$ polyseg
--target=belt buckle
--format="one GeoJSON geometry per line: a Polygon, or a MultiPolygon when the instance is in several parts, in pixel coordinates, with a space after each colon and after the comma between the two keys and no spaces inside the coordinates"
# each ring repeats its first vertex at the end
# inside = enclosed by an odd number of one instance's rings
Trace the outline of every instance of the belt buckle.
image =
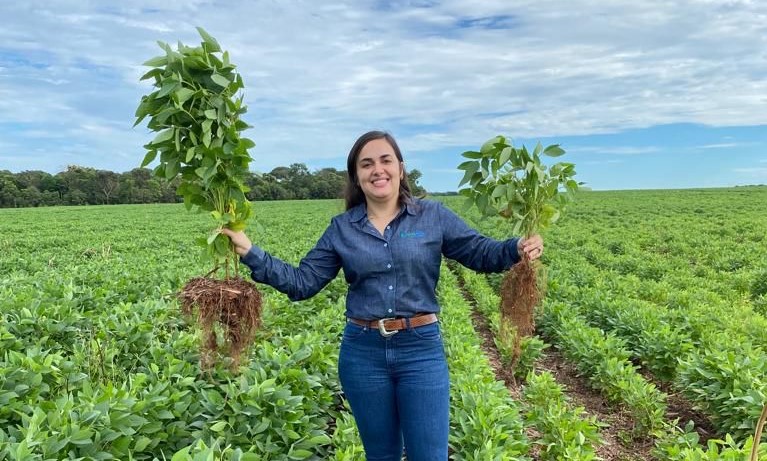
{"type": "Polygon", "coordinates": [[[384,321],[395,320],[394,318],[383,318],[379,320],[378,321],[378,327],[380,334],[384,337],[388,337],[392,336],[397,333],[398,333],[398,330],[394,330],[390,331],[386,330],[384,325],[384,321]]]}

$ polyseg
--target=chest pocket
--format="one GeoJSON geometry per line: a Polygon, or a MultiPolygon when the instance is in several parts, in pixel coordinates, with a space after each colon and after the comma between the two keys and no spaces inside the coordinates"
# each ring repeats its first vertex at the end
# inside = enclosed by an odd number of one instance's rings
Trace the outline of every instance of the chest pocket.
{"type": "Polygon", "coordinates": [[[426,230],[421,230],[416,228],[411,230],[398,230],[395,238],[398,252],[405,260],[422,261],[429,261],[435,257],[439,258],[439,242],[426,230]]]}

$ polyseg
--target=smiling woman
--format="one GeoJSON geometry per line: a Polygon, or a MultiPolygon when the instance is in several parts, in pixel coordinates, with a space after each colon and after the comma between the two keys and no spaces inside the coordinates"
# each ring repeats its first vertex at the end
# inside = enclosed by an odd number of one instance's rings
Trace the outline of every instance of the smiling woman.
{"type": "Polygon", "coordinates": [[[391,134],[372,130],[356,140],[347,158],[346,211],[334,218],[315,246],[296,267],[279,260],[253,244],[243,233],[224,229],[256,281],[269,284],[295,301],[315,295],[343,269],[348,288],[345,316],[348,320],[343,333],[338,364],[339,379],[357,424],[368,459],[400,461],[405,446],[410,461],[444,461],[448,456],[449,408],[449,378],[438,315],[441,309],[435,293],[443,255],[476,271],[501,272],[520,260],[521,252],[531,259],[539,258],[542,242],[537,234],[527,240],[515,238],[499,241],[481,235],[440,203],[412,197],[400,149],[391,134]]]}

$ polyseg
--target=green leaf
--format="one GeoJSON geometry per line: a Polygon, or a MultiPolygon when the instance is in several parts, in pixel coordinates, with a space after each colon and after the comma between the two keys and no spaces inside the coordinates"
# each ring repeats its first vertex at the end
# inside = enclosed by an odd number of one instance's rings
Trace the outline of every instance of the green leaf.
{"type": "Polygon", "coordinates": [[[169,140],[173,137],[174,131],[174,129],[175,128],[171,127],[160,132],[150,144],[157,145],[169,140]]]}
{"type": "Polygon", "coordinates": [[[164,66],[167,62],[167,56],[163,55],[164,56],[158,56],[144,62],[142,66],[155,67],[159,67],[164,66]]]}
{"type": "Polygon", "coordinates": [[[312,455],[312,452],[309,451],[304,449],[293,450],[289,455],[289,458],[292,459],[297,460],[301,460],[306,459],[312,455]]]}
{"type": "Polygon", "coordinates": [[[166,166],[165,171],[165,177],[167,180],[171,180],[177,176],[179,169],[179,162],[174,159],[173,161],[169,161],[166,166]]]}
{"type": "Polygon", "coordinates": [[[173,80],[163,83],[163,86],[155,97],[155,99],[159,99],[164,97],[170,93],[176,90],[180,85],[177,81],[173,80]]]}
{"type": "Polygon", "coordinates": [[[230,248],[230,241],[228,237],[223,234],[219,234],[217,238],[214,240],[214,244],[217,254],[224,256],[229,252],[230,248]]]}
{"type": "Polygon", "coordinates": [[[544,149],[543,154],[551,157],[558,157],[564,154],[566,152],[561,148],[560,148],[558,144],[554,145],[550,145],[544,149]]]}
{"type": "Polygon", "coordinates": [[[499,160],[499,163],[501,166],[507,163],[511,157],[513,150],[514,149],[510,146],[504,148],[501,152],[499,160]]]}
{"type": "Polygon", "coordinates": [[[143,436],[139,437],[139,438],[134,445],[133,450],[135,452],[140,452],[144,450],[151,442],[152,441],[150,438],[143,436]]]}
{"type": "Polygon", "coordinates": [[[244,221],[239,220],[237,221],[233,221],[228,224],[227,227],[228,228],[234,231],[241,231],[245,229],[247,225],[248,224],[244,221]]]}
{"type": "Polygon", "coordinates": [[[226,428],[228,424],[226,421],[220,421],[210,426],[210,430],[214,432],[223,432],[226,428]]]}
{"type": "MultiPolygon", "coordinates": [[[[462,170],[466,170],[473,165],[478,165],[478,162],[470,160],[464,162],[459,165],[458,165],[457,169],[462,170]]],[[[478,166],[475,166],[475,172],[477,167],[478,166]]]]}
{"type": "Polygon", "coordinates": [[[504,138],[501,136],[497,136],[485,142],[482,146],[480,150],[482,156],[487,156],[491,152],[496,149],[495,144],[505,142],[504,138]]]}
{"type": "Polygon", "coordinates": [[[192,89],[182,87],[176,90],[174,94],[179,104],[182,104],[195,94],[195,91],[191,90],[192,89]]]}
{"type": "Polygon", "coordinates": [[[462,152],[462,156],[466,158],[474,159],[478,159],[482,158],[482,153],[475,151],[467,151],[463,153],[462,152]]]}
{"type": "Polygon", "coordinates": [[[201,27],[197,27],[197,30],[200,35],[205,43],[209,45],[207,50],[210,52],[217,52],[221,51],[220,46],[214,37],[209,34],[201,27]]]}
{"type": "Polygon", "coordinates": [[[486,195],[481,195],[477,197],[476,203],[478,208],[483,215],[488,205],[488,196],[486,195]]]}
{"type": "Polygon", "coordinates": [[[171,461],[187,461],[190,457],[190,450],[191,448],[192,447],[188,446],[177,452],[172,456],[171,461]]]}
{"type": "Polygon", "coordinates": [[[215,240],[220,234],[220,231],[216,230],[210,234],[209,235],[207,239],[207,243],[208,245],[212,244],[215,240]]]}
{"type": "Polygon", "coordinates": [[[70,443],[77,445],[88,445],[92,444],[91,438],[92,432],[87,428],[83,428],[78,430],[70,435],[70,443]]]}
{"type": "Polygon", "coordinates": [[[145,167],[149,164],[156,158],[157,152],[156,150],[152,150],[147,152],[140,166],[141,168],[145,167]]]}
{"type": "Polygon", "coordinates": [[[211,80],[215,83],[224,88],[228,87],[231,82],[228,79],[221,75],[214,72],[211,76],[211,80]]]}
{"type": "Polygon", "coordinates": [[[465,174],[458,186],[459,187],[468,182],[473,176],[479,168],[479,162],[473,161],[471,162],[464,162],[462,165],[469,163],[465,168],[466,170],[465,174]]]}
{"type": "Polygon", "coordinates": [[[145,73],[139,80],[140,81],[155,77],[162,75],[162,69],[156,68],[145,73]]]}
{"type": "Polygon", "coordinates": [[[217,114],[215,109],[207,109],[209,110],[205,110],[204,114],[206,118],[215,120],[216,118],[217,120],[217,114]]]}
{"type": "Polygon", "coordinates": [[[212,135],[211,131],[205,131],[203,135],[203,137],[202,141],[204,146],[208,148],[210,148],[212,135]]]}
{"type": "Polygon", "coordinates": [[[470,185],[475,188],[477,187],[477,186],[484,178],[482,173],[478,171],[474,173],[470,180],[470,185]]]}
{"type": "Polygon", "coordinates": [[[492,198],[495,199],[501,197],[505,197],[508,186],[505,184],[500,184],[495,187],[491,195],[492,198]]]}

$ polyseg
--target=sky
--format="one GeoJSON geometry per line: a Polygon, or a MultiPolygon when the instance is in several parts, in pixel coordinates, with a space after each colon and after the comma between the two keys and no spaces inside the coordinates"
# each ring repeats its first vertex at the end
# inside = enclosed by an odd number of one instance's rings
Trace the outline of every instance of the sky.
{"type": "Polygon", "coordinates": [[[475,150],[494,135],[506,135],[517,145],[560,144],[567,153],[557,160],[575,163],[578,180],[595,190],[680,188],[767,184],[767,2],[760,0],[598,1],[504,0],[394,1],[168,0],[162,1],[30,0],[0,3],[0,170],[60,172],[70,164],[122,172],[139,166],[145,154],[143,146],[154,137],[144,123],[132,128],[140,98],[154,89],[139,77],[148,70],[142,63],[162,53],[156,41],[195,46],[201,41],[195,27],[200,26],[216,38],[244,78],[248,129],[243,134],[254,141],[252,171],[263,172],[300,162],[315,170],[326,167],[345,169],[346,156],[358,135],[373,129],[387,130],[398,140],[408,168],[422,171],[421,185],[433,192],[457,190],[462,151],[475,150]]]}

